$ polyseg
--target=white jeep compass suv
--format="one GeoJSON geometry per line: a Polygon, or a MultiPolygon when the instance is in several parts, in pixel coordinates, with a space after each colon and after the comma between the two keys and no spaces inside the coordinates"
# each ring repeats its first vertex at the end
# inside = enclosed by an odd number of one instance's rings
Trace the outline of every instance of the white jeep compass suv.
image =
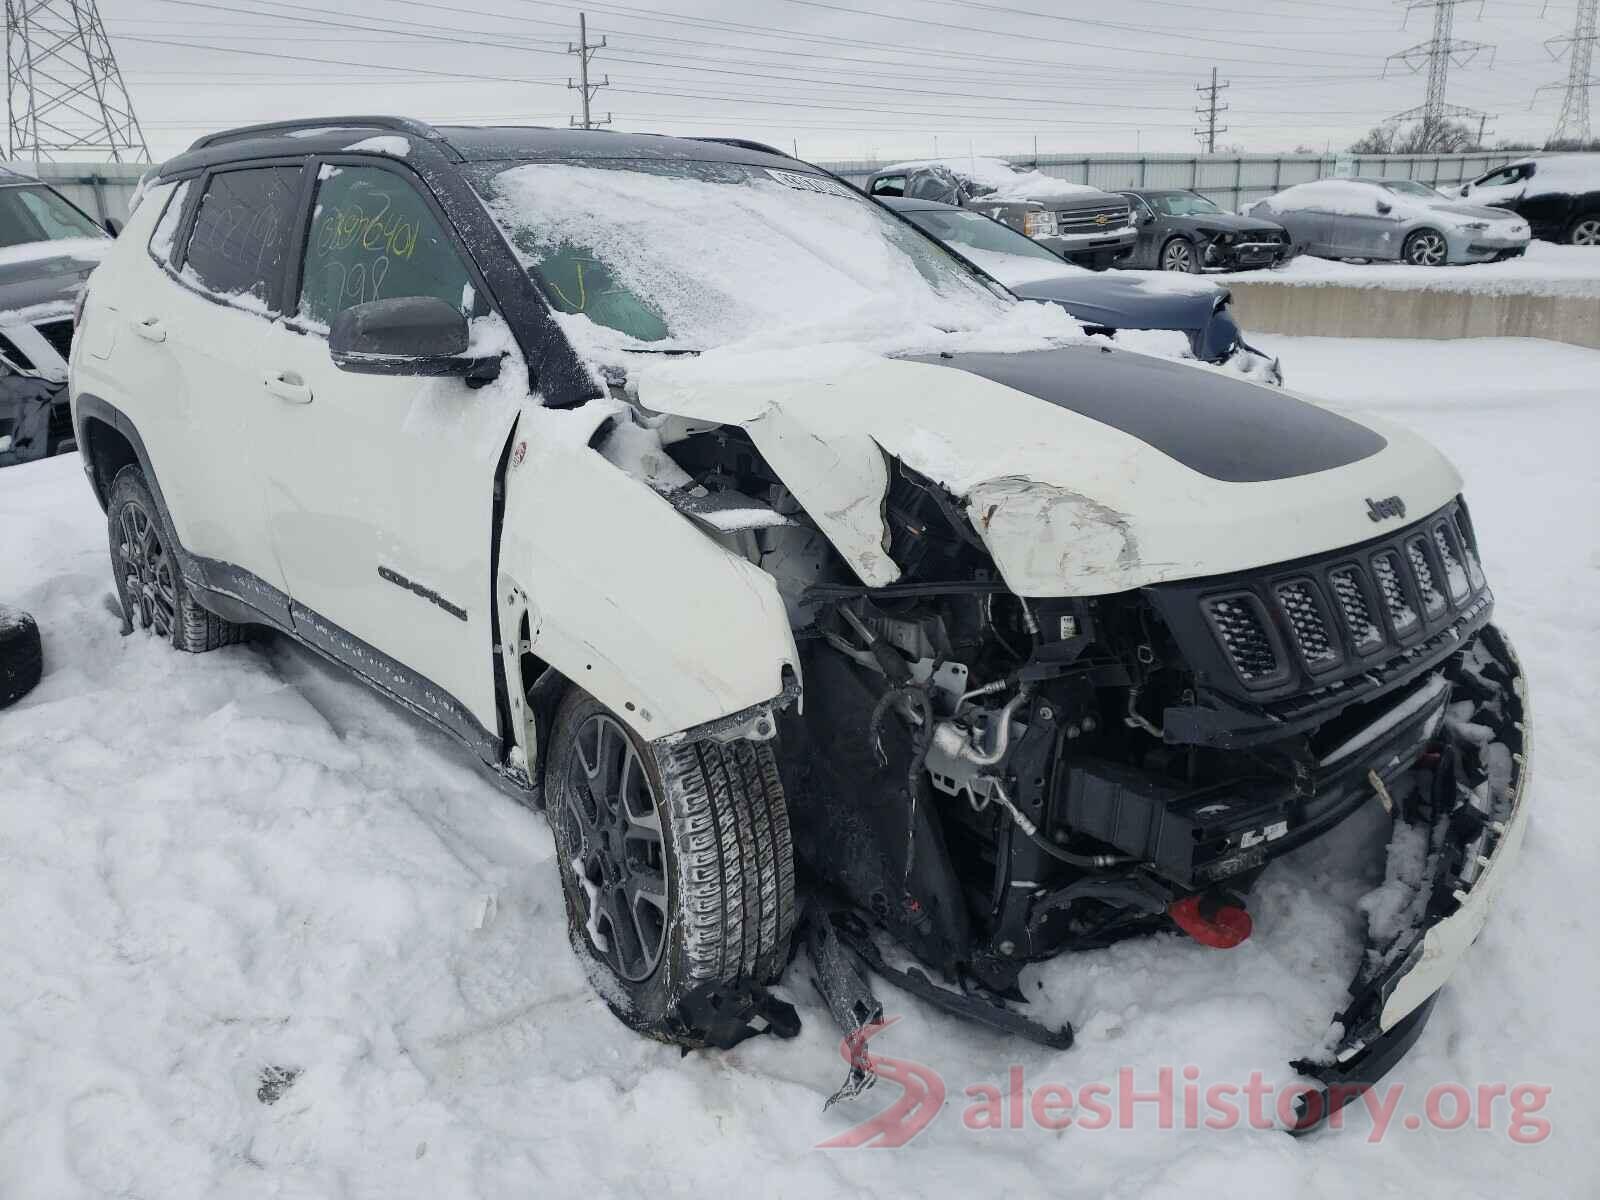
{"type": "Polygon", "coordinates": [[[798,930],[835,1018],[856,1034],[879,1012],[867,978],[881,973],[945,1010],[1057,1046],[1071,1041],[1007,1004],[1028,961],[1166,929],[1224,948],[1249,935],[1248,893],[1267,864],[1367,806],[1382,806],[1409,852],[1389,856],[1417,901],[1374,932],[1335,1035],[1302,1069],[1319,1081],[1308,1123],[1382,1074],[1415,1039],[1441,985],[1479,929],[1524,829],[1531,741],[1521,669],[1498,629],[1458,474],[1434,449],[1401,428],[1361,424],[1274,388],[1091,341],[1058,306],[1023,303],[898,216],[827,173],[755,143],[562,130],[451,128],[362,116],[213,134],[165,165],[87,290],[71,360],[72,411],[87,476],[108,517],[110,558],[126,624],[200,652],[262,625],[302,642],[460,739],[498,777],[549,812],[575,947],[608,1004],[637,1030],[688,1045],[727,1045],[759,1029],[793,1033],[792,1011],[764,989],[784,971],[798,930]]]}

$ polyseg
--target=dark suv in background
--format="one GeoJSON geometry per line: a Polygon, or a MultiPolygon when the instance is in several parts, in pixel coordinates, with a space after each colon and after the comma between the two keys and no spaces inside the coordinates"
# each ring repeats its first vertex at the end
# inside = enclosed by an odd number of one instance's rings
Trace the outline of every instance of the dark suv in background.
{"type": "Polygon", "coordinates": [[[67,364],[74,328],[74,305],[80,288],[112,242],[106,230],[42,180],[0,167],[0,467],[29,461],[72,448],[74,440],[66,390],[67,364]]]}
{"type": "Polygon", "coordinates": [[[1510,210],[1528,221],[1534,239],[1585,246],[1600,246],[1600,154],[1548,155],[1511,163],[1460,187],[1459,195],[1480,204],[1510,210]]]}
{"type": "Polygon", "coordinates": [[[865,190],[875,198],[905,198],[936,201],[973,209],[1006,224],[1077,265],[1099,270],[1115,265],[1126,265],[1138,235],[1128,201],[1120,195],[1046,176],[1037,170],[1022,171],[998,159],[974,159],[971,163],[932,161],[902,163],[881,169],[869,178],[865,190]]]}

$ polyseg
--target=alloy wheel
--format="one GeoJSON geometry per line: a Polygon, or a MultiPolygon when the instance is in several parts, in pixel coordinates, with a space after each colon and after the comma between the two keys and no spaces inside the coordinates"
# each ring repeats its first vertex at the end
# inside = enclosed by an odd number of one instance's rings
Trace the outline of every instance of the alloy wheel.
{"type": "Polygon", "coordinates": [[[632,741],[613,717],[597,713],[579,727],[566,790],[563,852],[582,893],[585,931],[594,950],[624,981],[640,982],[655,972],[666,942],[668,903],[663,835],[652,784],[632,741]]]}
{"type": "Polygon", "coordinates": [[[1176,240],[1168,244],[1163,253],[1162,269],[1166,271],[1193,273],[1193,251],[1186,241],[1176,240]]]}
{"type": "Polygon", "coordinates": [[[153,630],[158,636],[170,639],[176,624],[178,602],[173,560],[161,541],[157,526],[143,506],[135,501],[126,501],[118,514],[123,586],[130,611],[141,628],[153,630]]]}
{"type": "Polygon", "coordinates": [[[1588,217],[1581,220],[1574,226],[1571,237],[1571,244],[1582,246],[1600,246],[1600,217],[1588,217]]]}
{"type": "Polygon", "coordinates": [[[1420,266],[1439,266],[1445,261],[1448,248],[1444,238],[1440,235],[1431,231],[1423,231],[1412,235],[1406,245],[1406,258],[1409,263],[1420,266]]]}

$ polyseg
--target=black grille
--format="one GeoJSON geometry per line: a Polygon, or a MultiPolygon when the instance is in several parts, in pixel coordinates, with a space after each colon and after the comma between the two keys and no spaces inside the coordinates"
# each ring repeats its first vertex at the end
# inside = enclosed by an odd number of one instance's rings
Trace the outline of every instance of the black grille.
{"type": "Polygon", "coordinates": [[[1443,571],[1447,589],[1452,600],[1458,602],[1470,592],[1467,572],[1456,550],[1455,535],[1444,521],[1436,523],[1433,530],[1435,544],[1443,571]]]}
{"type": "Polygon", "coordinates": [[[1372,562],[1374,571],[1392,627],[1396,633],[1403,636],[1417,627],[1419,618],[1411,603],[1405,586],[1402,582],[1398,556],[1391,551],[1374,556],[1372,562]]]}
{"type": "Polygon", "coordinates": [[[1360,568],[1352,565],[1330,572],[1330,582],[1334,598],[1351,643],[1358,654],[1367,654],[1384,644],[1385,638],[1369,604],[1368,593],[1360,568]]]}
{"type": "Polygon", "coordinates": [[[74,322],[68,318],[37,323],[35,328],[65,362],[69,357],[74,331],[74,322]]]}
{"type": "Polygon", "coordinates": [[[1406,550],[1425,612],[1431,617],[1443,611],[1445,604],[1445,598],[1436,585],[1431,565],[1428,558],[1425,539],[1421,537],[1414,537],[1407,541],[1406,550]]]}
{"type": "Polygon", "coordinates": [[[1214,629],[1235,670],[1246,683],[1257,684],[1275,681],[1285,675],[1285,665],[1280,659],[1259,600],[1248,592],[1235,595],[1215,598],[1208,602],[1207,611],[1214,629]]]}
{"type": "Polygon", "coordinates": [[[1456,636],[1487,621],[1493,604],[1476,561],[1470,525],[1459,501],[1390,534],[1331,553],[1233,575],[1151,588],[1159,609],[1203,685],[1262,701],[1343,685],[1344,681],[1386,669],[1386,664],[1452,633],[1456,636]]]}
{"type": "Polygon", "coordinates": [[[1314,584],[1308,579],[1297,579],[1278,584],[1276,592],[1281,608],[1286,616],[1293,639],[1303,661],[1313,671],[1337,664],[1342,657],[1335,635],[1330,629],[1314,584]]]}

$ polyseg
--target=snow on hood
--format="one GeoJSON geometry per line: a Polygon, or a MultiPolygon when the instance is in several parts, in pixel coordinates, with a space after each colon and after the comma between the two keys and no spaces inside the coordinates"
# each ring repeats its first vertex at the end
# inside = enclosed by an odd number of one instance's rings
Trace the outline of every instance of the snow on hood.
{"type": "Polygon", "coordinates": [[[69,259],[82,262],[99,263],[114,244],[110,237],[96,238],[65,238],[33,242],[0,248],[0,267],[22,263],[42,262],[54,259],[69,259]]]}
{"type": "Polygon", "coordinates": [[[920,361],[884,358],[858,346],[759,354],[728,352],[653,363],[633,380],[641,405],[685,419],[694,429],[729,423],[742,428],[865,584],[882,587],[901,574],[888,555],[882,505],[887,482],[886,453],[950,489],[960,500],[1010,589],[1026,596],[1094,595],[1283,561],[1359,542],[1373,536],[1365,497],[1401,495],[1409,511],[1430,512],[1457,494],[1460,478],[1436,450],[1402,429],[1356,424],[1285,392],[1157,358],[1087,344],[1031,354],[930,356],[920,361]]]}
{"type": "Polygon", "coordinates": [[[1082,335],[1082,329],[1058,308],[1018,304],[979,279],[961,263],[869,201],[821,176],[715,164],[727,170],[717,180],[670,173],[558,164],[517,165],[493,178],[485,201],[519,256],[552,301],[556,319],[586,358],[606,363],[628,362],[646,351],[738,349],[749,352],[846,344],[872,347],[880,353],[993,344],[999,347],[1033,348],[1082,335]]]}
{"type": "Polygon", "coordinates": [[[1102,190],[1049,176],[1036,169],[1020,170],[1000,158],[970,157],[960,158],[916,160],[881,168],[879,172],[906,171],[929,166],[941,166],[976,185],[985,198],[1006,201],[1035,201],[1046,202],[1105,195],[1102,190]]]}

